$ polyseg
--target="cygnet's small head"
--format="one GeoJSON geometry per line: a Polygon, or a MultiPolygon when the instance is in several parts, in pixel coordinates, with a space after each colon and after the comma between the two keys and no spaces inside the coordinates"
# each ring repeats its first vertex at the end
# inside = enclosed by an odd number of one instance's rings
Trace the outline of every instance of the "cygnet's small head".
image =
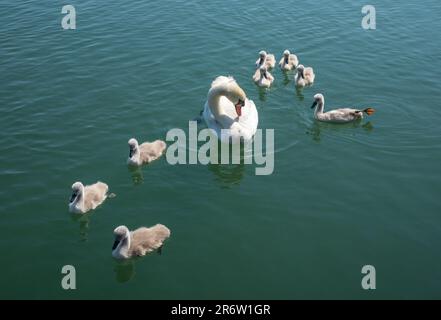
{"type": "Polygon", "coordinates": [[[82,183],[80,182],[75,182],[72,186],[72,194],[70,199],[69,202],[70,203],[74,202],[77,198],[79,196],[82,194],[84,187],[82,183]]]}
{"type": "Polygon", "coordinates": [[[283,53],[283,54],[285,57],[289,57],[290,53],[290,51],[289,50],[285,50],[283,53]]]}
{"type": "Polygon", "coordinates": [[[323,94],[319,93],[318,93],[314,95],[314,101],[311,107],[311,109],[315,108],[317,104],[323,104],[324,100],[324,98],[323,94]]]}
{"type": "Polygon", "coordinates": [[[138,142],[135,138],[131,138],[128,142],[129,146],[129,158],[133,158],[132,157],[136,152],[136,151],[138,148],[138,142]]]}
{"type": "Polygon", "coordinates": [[[262,58],[265,58],[267,55],[266,51],[263,50],[259,52],[259,56],[262,58]]]}
{"type": "Polygon", "coordinates": [[[118,226],[118,227],[114,229],[114,233],[115,239],[114,243],[112,247],[112,250],[115,250],[121,241],[130,236],[129,235],[130,233],[128,228],[126,226],[122,225],[123,226],[118,226]]]}

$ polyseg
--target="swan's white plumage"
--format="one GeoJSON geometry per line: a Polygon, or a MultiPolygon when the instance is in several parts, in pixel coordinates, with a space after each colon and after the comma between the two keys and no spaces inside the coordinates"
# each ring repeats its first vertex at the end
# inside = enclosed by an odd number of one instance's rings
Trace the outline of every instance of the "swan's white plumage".
{"type": "Polygon", "coordinates": [[[80,182],[75,182],[72,186],[73,193],[71,201],[69,203],[69,211],[73,213],[85,213],[96,208],[98,206],[103,203],[107,196],[108,189],[108,185],[99,181],[94,184],[85,186],[80,182]]]}
{"type": "Polygon", "coordinates": [[[156,140],[152,142],[145,142],[139,145],[137,139],[131,138],[128,142],[130,150],[129,156],[126,162],[130,165],[139,166],[143,164],[149,163],[159,158],[164,152],[166,148],[166,143],[161,140],[156,140]]]}
{"type": "Polygon", "coordinates": [[[296,68],[299,62],[297,57],[295,54],[291,54],[288,50],[285,50],[282,57],[279,62],[279,67],[284,71],[288,71],[292,70],[296,68]]]}
{"type": "Polygon", "coordinates": [[[163,245],[164,241],[170,237],[171,232],[167,227],[161,224],[157,224],[151,227],[142,227],[130,232],[126,226],[119,226],[114,230],[115,240],[115,244],[112,252],[112,256],[118,259],[126,259],[137,256],[143,256],[146,254],[158,249],[163,245]]]}
{"type": "Polygon", "coordinates": [[[253,101],[246,98],[245,94],[232,77],[219,76],[212,82],[204,108],[203,113],[203,117],[208,127],[213,130],[218,139],[225,143],[235,142],[242,140],[251,140],[257,130],[258,120],[258,113],[255,105],[253,101]],[[237,115],[234,104],[226,95],[232,95],[237,99],[239,94],[243,97],[245,105],[242,109],[242,113],[240,117],[237,115]],[[218,110],[221,114],[220,116],[213,113],[213,110],[218,110]]]}

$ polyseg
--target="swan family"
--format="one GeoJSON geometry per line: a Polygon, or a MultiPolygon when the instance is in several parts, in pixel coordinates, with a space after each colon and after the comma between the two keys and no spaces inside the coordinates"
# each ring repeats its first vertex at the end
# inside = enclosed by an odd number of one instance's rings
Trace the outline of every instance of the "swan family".
{"type": "MultiPolygon", "coordinates": [[[[244,141],[250,141],[256,133],[259,119],[256,106],[232,76],[218,76],[211,84],[202,113],[203,118],[208,128],[212,129],[219,140],[225,143],[234,143],[244,141]]],[[[125,225],[121,225],[114,229],[114,243],[112,249],[112,256],[117,259],[127,259],[138,256],[143,256],[153,251],[161,249],[165,241],[170,237],[171,231],[165,225],[157,224],[151,227],[141,227],[131,232],[125,225]]],[[[72,186],[72,194],[68,204],[69,212],[77,214],[84,214],[99,207],[109,196],[109,186],[105,183],[99,181],[93,184],[84,186],[81,182],[75,182],[72,186]]],[[[324,95],[319,93],[314,95],[314,100],[311,107],[314,111],[314,119],[324,122],[339,123],[346,123],[362,119],[364,114],[371,115],[376,111],[372,108],[357,109],[353,108],[340,108],[324,112],[324,95]]],[[[128,166],[142,166],[160,158],[168,146],[161,140],[139,144],[135,138],[128,139],[129,151],[127,162],[128,166]]],[[[312,85],[315,79],[314,70],[299,63],[299,58],[288,50],[285,50],[279,62],[280,69],[284,72],[295,71],[295,85],[301,88],[312,85]]],[[[254,83],[260,87],[269,88],[274,81],[274,76],[268,71],[275,67],[276,62],[274,54],[270,54],[265,51],[260,51],[256,64],[257,68],[253,76],[254,83]]]]}

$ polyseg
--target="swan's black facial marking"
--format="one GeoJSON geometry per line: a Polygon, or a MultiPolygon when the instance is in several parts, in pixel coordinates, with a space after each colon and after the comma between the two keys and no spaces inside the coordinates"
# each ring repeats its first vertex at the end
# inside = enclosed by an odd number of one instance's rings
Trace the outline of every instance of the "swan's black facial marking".
{"type": "Polygon", "coordinates": [[[115,240],[112,247],[112,251],[116,249],[120,242],[120,240],[116,239],[115,240]]]}
{"type": "Polygon", "coordinates": [[[135,154],[136,148],[136,147],[131,145],[129,149],[129,158],[133,158],[131,157],[135,154]]]}
{"type": "Polygon", "coordinates": [[[74,191],[71,196],[71,199],[70,197],[69,203],[73,203],[75,199],[76,199],[78,195],[78,191],[74,191]]]}
{"type": "Polygon", "coordinates": [[[306,79],[304,77],[304,70],[302,70],[304,69],[300,70],[300,75],[302,79],[306,79]]]}
{"type": "Polygon", "coordinates": [[[289,62],[289,55],[285,55],[285,64],[288,64],[289,62]]]}
{"type": "Polygon", "coordinates": [[[268,79],[268,76],[266,71],[263,72],[263,77],[266,79],[268,79]]]}
{"type": "Polygon", "coordinates": [[[315,108],[318,103],[318,102],[319,101],[315,100],[311,107],[311,109],[315,108]]]}
{"type": "Polygon", "coordinates": [[[264,61],[265,57],[263,56],[261,56],[259,61],[259,65],[261,65],[264,61]]]}

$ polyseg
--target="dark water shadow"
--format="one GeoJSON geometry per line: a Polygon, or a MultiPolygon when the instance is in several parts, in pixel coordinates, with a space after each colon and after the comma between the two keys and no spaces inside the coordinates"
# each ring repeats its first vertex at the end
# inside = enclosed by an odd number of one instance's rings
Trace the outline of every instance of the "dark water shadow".
{"type": "Polygon", "coordinates": [[[144,259],[151,255],[155,254],[162,255],[164,244],[161,247],[154,251],[142,257],[134,257],[126,260],[122,260],[114,259],[114,265],[113,269],[115,273],[115,280],[119,283],[125,283],[131,280],[135,277],[136,271],[136,264],[139,259],[144,259]]]}
{"type": "Polygon", "coordinates": [[[128,170],[131,175],[132,181],[135,186],[143,184],[144,180],[142,169],[142,167],[140,166],[130,166],[129,164],[128,169],[128,170]]]}
{"type": "Polygon", "coordinates": [[[116,260],[115,258],[114,263],[114,267],[113,269],[115,273],[115,280],[119,283],[125,283],[133,279],[136,273],[135,270],[135,262],[133,259],[125,260],[116,260]]]}
{"type": "Polygon", "coordinates": [[[355,121],[348,123],[341,123],[343,124],[335,123],[331,123],[323,122],[315,120],[311,126],[306,132],[309,135],[311,135],[313,140],[317,142],[321,142],[321,134],[322,130],[335,131],[339,131],[343,129],[348,129],[361,128],[367,132],[371,132],[374,128],[373,124],[369,121],[364,124],[361,118],[360,120],[355,121]]]}
{"type": "Polygon", "coordinates": [[[289,85],[292,80],[290,76],[292,73],[292,71],[282,71],[283,77],[282,82],[284,86],[285,86],[289,85]]]}
{"type": "Polygon", "coordinates": [[[71,216],[72,221],[73,221],[79,224],[80,241],[82,242],[86,242],[88,241],[88,237],[90,226],[90,215],[91,213],[80,214],[76,214],[72,213],[71,216]]]}
{"type": "Polygon", "coordinates": [[[305,97],[303,93],[303,88],[301,87],[295,86],[296,94],[297,97],[299,101],[304,101],[305,97]]]}
{"type": "Polygon", "coordinates": [[[267,98],[268,90],[267,88],[258,87],[258,92],[259,100],[263,102],[265,102],[267,98]]]}
{"type": "Polygon", "coordinates": [[[208,164],[208,169],[214,174],[216,179],[220,184],[222,188],[230,188],[234,186],[239,185],[244,176],[245,166],[242,162],[241,164],[208,164]]]}

